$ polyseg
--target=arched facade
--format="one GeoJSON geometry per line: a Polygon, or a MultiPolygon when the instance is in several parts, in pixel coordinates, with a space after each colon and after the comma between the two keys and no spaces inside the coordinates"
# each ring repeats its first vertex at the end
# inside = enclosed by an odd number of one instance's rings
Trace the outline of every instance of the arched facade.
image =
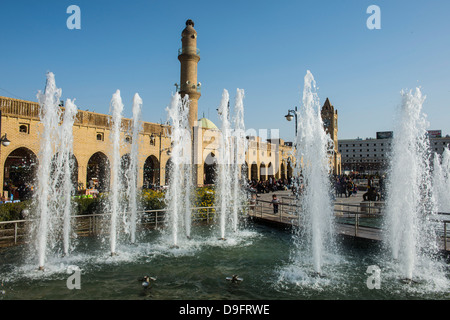
{"type": "Polygon", "coordinates": [[[15,149],[7,155],[3,165],[3,192],[2,196],[6,198],[10,198],[22,200],[27,199],[31,196],[31,188],[33,187],[38,163],[37,160],[37,155],[31,150],[25,147],[20,147],[15,149]]]}
{"type": "Polygon", "coordinates": [[[143,184],[144,188],[149,188],[153,186],[158,186],[160,183],[160,164],[156,156],[155,155],[151,155],[146,158],[146,159],[143,166],[143,184]]]}
{"type": "Polygon", "coordinates": [[[89,159],[87,164],[86,181],[86,188],[94,187],[100,191],[98,192],[104,192],[109,190],[110,184],[110,162],[107,156],[102,152],[95,152],[89,159]]]}
{"type": "Polygon", "coordinates": [[[203,184],[206,185],[214,184],[216,179],[217,167],[217,161],[216,157],[214,153],[209,153],[205,159],[203,171],[204,171],[204,177],[203,184]]]}

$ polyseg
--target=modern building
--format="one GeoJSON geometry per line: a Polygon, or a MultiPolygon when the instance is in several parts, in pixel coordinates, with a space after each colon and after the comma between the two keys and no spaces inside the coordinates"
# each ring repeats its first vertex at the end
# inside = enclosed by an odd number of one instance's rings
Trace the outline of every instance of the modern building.
{"type": "MultiPolygon", "coordinates": [[[[385,132],[377,132],[376,138],[369,138],[363,139],[359,138],[353,139],[343,139],[338,141],[338,148],[342,158],[342,168],[344,172],[357,172],[370,174],[381,173],[387,170],[392,147],[393,131],[387,131],[385,132]]],[[[442,155],[444,149],[448,147],[450,143],[450,136],[442,137],[441,130],[429,130],[430,150],[432,155],[437,154],[442,155]]]]}

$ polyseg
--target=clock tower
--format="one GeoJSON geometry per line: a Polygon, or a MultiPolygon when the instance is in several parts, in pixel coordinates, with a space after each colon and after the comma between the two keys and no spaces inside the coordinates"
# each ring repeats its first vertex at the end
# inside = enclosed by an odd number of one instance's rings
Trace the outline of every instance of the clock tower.
{"type": "Polygon", "coordinates": [[[341,159],[340,154],[338,151],[338,114],[334,107],[330,102],[328,98],[327,98],[322,108],[321,113],[322,118],[326,132],[330,135],[331,140],[333,141],[334,147],[334,152],[332,162],[333,169],[333,173],[340,175],[341,173],[341,159]]]}

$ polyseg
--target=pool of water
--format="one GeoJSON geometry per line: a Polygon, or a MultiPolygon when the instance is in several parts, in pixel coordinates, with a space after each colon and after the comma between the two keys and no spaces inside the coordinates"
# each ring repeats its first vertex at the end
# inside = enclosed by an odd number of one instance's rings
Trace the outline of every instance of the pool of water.
{"type": "Polygon", "coordinates": [[[206,300],[215,299],[246,300],[365,299],[449,299],[450,272],[446,261],[437,261],[433,272],[429,274],[422,272],[416,283],[408,284],[401,281],[396,264],[385,257],[382,246],[372,243],[343,240],[326,255],[322,276],[315,276],[307,249],[294,245],[293,234],[261,225],[250,225],[245,230],[229,236],[226,241],[218,240],[217,229],[206,226],[197,226],[192,229],[193,237],[176,248],[170,246],[169,236],[158,230],[149,230],[140,235],[138,245],[119,244],[117,256],[110,256],[107,243],[96,237],[79,238],[75,250],[67,257],[49,257],[45,271],[37,271],[37,262],[30,259],[23,245],[0,250],[0,280],[2,284],[0,296],[1,300],[32,299],[69,299],[88,300],[105,299],[136,300],[143,299],[166,300],[206,300]],[[79,278],[80,289],[68,289],[66,280],[72,276],[75,268],[80,269],[79,278]],[[145,274],[157,278],[147,290],[143,288],[140,280],[145,274]],[[225,278],[234,274],[244,278],[240,283],[232,283],[225,278]],[[367,272],[370,266],[375,266],[380,271],[379,275],[367,272]],[[371,284],[379,283],[379,289],[371,284]]]}

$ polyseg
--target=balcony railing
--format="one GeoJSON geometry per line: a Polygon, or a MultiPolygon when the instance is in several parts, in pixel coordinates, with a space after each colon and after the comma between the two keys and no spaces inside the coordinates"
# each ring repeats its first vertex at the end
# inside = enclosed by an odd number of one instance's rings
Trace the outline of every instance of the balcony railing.
{"type": "Polygon", "coordinates": [[[198,48],[192,47],[184,47],[179,49],[178,50],[178,55],[187,54],[194,54],[200,56],[200,50],[198,48]]]}
{"type": "Polygon", "coordinates": [[[178,87],[177,85],[177,88],[178,92],[184,91],[185,92],[190,92],[195,91],[200,93],[201,91],[201,86],[202,85],[198,84],[185,83],[178,87]]]}

